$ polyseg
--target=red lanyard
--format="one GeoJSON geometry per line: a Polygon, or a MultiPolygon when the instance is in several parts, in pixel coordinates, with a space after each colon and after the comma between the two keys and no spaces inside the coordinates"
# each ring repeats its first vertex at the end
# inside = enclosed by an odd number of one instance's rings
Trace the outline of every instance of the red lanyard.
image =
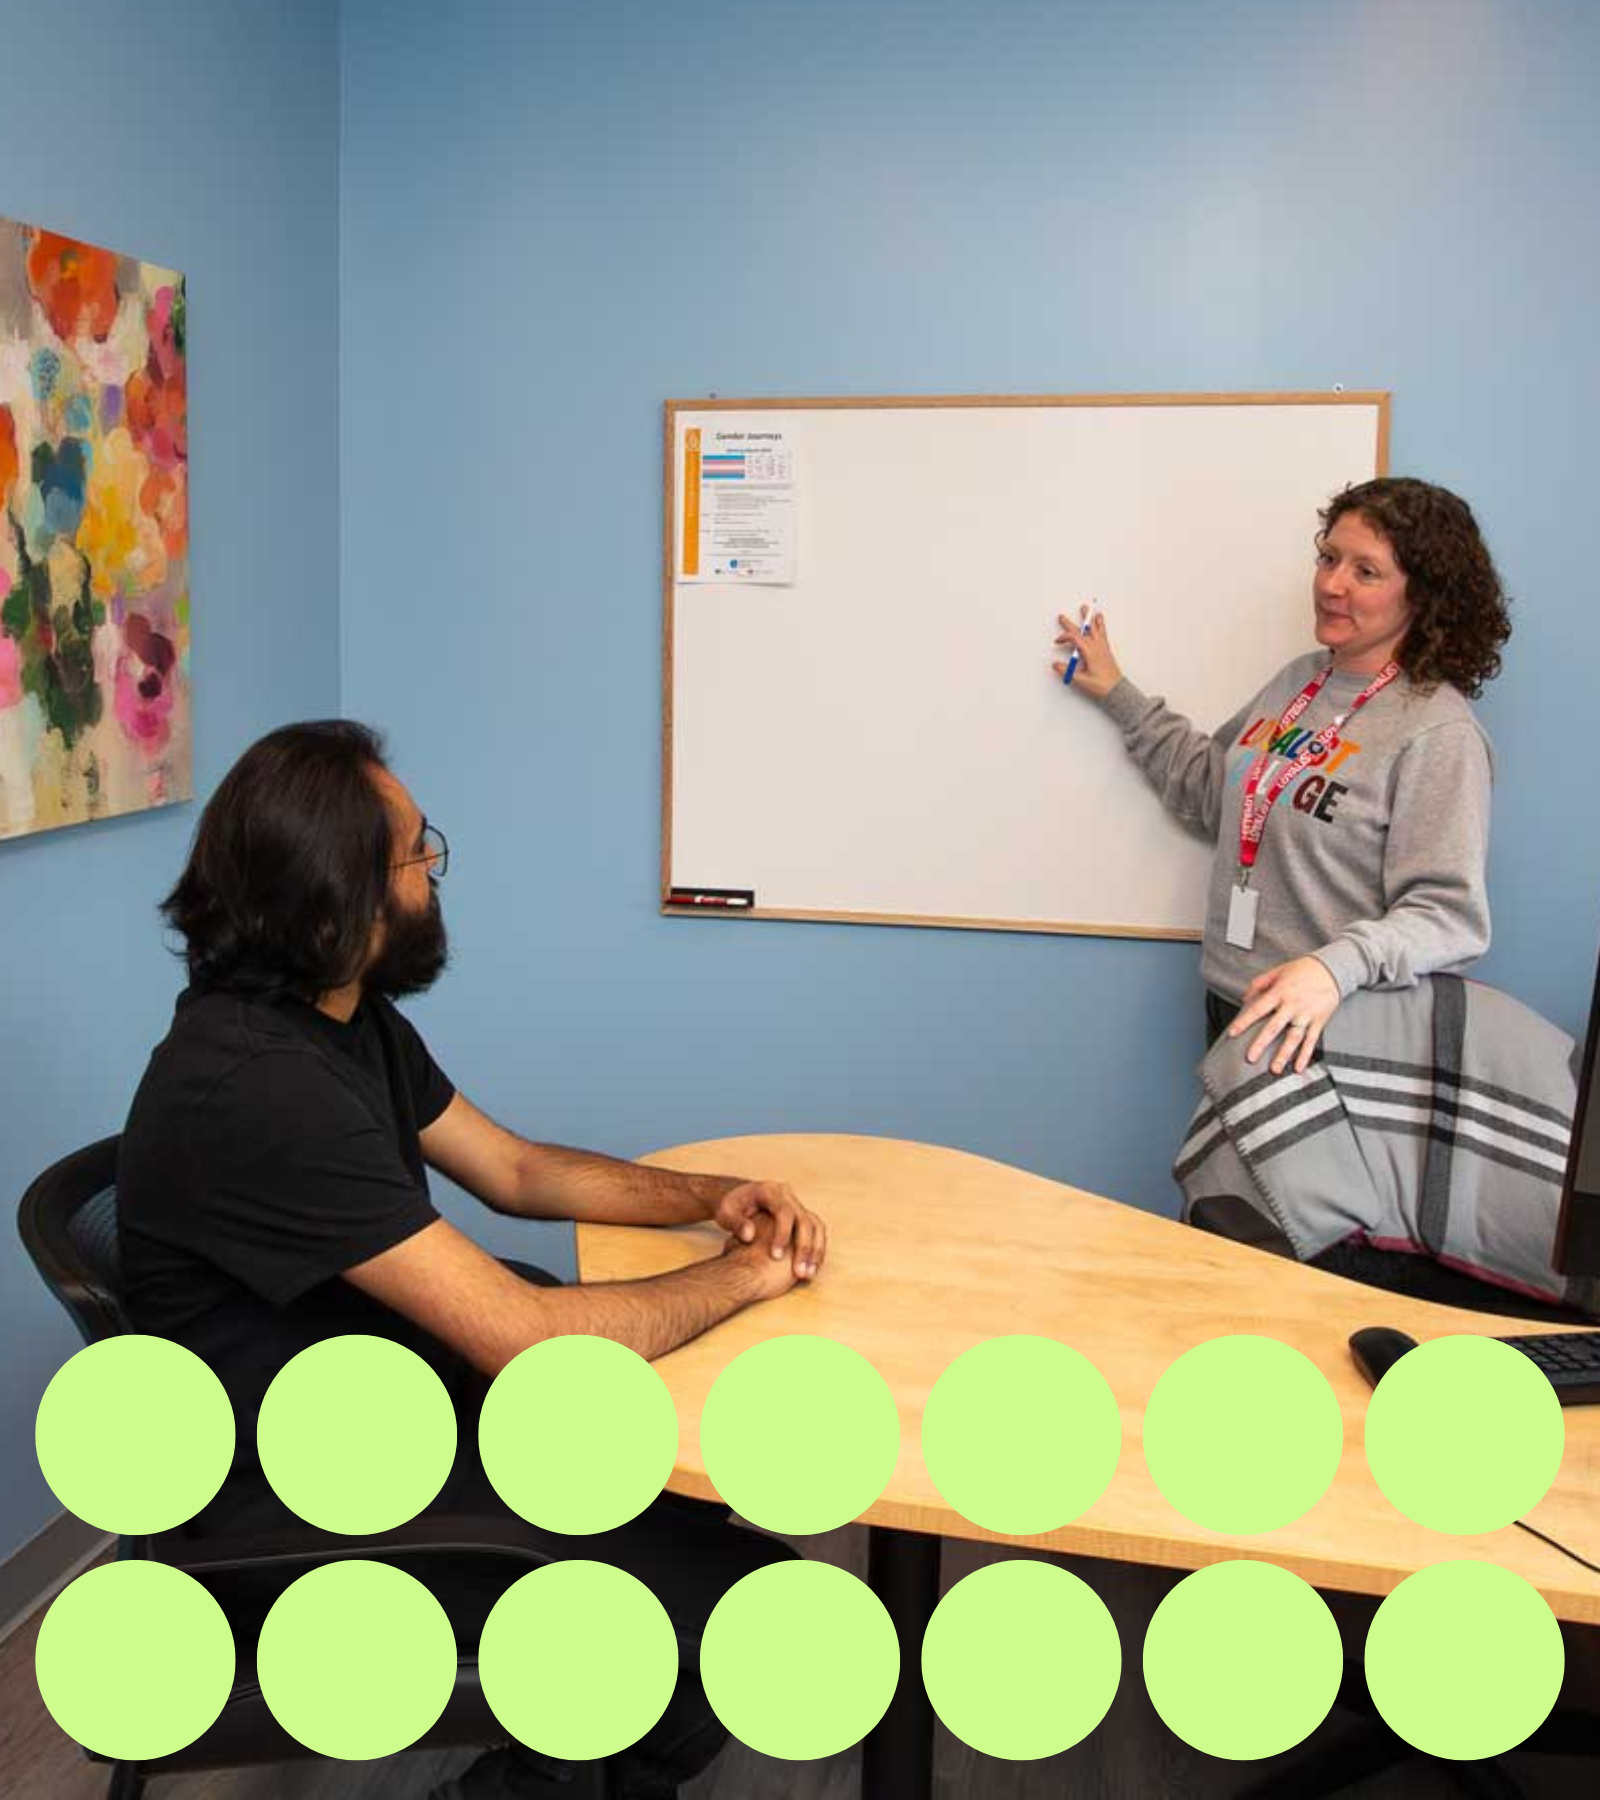
{"type": "MultiPolygon", "coordinates": [[[[1327,754],[1338,741],[1342,725],[1400,673],[1398,662],[1391,661],[1377,674],[1346,711],[1314,737],[1295,758],[1276,774],[1264,793],[1257,797],[1262,778],[1272,758],[1266,749],[1256,759],[1245,777],[1240,825],[1239,858],[1243,882],[1254,865],[1272,807],[1291,782],[1314,761],[1327,754]]],[[[1333,671],[1331,664],[1308,682],[1279,719],[1271,741],[1279,741],[1312,704],[1333,671]]]]}

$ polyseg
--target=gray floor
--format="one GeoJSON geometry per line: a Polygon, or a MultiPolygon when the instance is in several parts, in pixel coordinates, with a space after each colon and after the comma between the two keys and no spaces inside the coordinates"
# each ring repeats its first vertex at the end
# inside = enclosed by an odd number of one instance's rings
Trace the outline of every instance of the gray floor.
{"type": "MultiPolygon", "coordinates": [[[[1339,1741],[1349,1724],[1332,1720],[1299,1750],[1271,1762],[1240,1766],[1194,1751],[1173,1736],[1158,1718],[1140,1680],[1137,1650],[1151,1615],[1179,1575],[1115,1564],[1064,1559],[1109,1605],[1124,1643],[1124,1677],[1109,1714],[1087,1740],[1058,1756],[1031,1763],[1012,1763],[978,1754],[938,1727],[935,1774],[937,1800],[1151,1800],[1229,1800],[1266,1774],[1339,1741]]],[[[472,1762],[471,1752],[416,1752],[361,1766],[313,1760],[261,1769],[161,1777],[150,1782],[148,1800],[424,1800],[434,1783],[472,1762]]],[[[55,1724],[40,1699],[31,1669],[36,1619],[0,1647],[0,1795],[30,1800],[102,1800],[108,1772],[87,1760],[55,1724]]],[[[786,1763],[731,1743],[709,1770],[683,1791],[685,1800],[857,1800],[859,1751],[812,1763],[786,1763]]],[[[1531,1800],[1594,1800],[1597,1763],[1513,1754],[1502,1762],[1531,1800]]],[[[1444,1800],[1461,1792],[1446,1766],[1417,1760],[1351,1790],[1362,1800],[1444,1800]]],[[[1568,1691],[1600,1694],[1600,1631],[1570,1637],[1568,1691]]],[[[865,1534],[854,1527],[805,1542],[806,1553],[865,1573],[865,1534]]],[[[946,1548],[945,1585],[1003,1552],[954,1543],[946,1548]]],[[[1358,1648],[1368,1615],[1365,1602],[1337,1608],[1348,1644],[1358,1648]]],[[[570,1787],[553,1791],[570,1800],[589,1800],[570,1787]]]]}

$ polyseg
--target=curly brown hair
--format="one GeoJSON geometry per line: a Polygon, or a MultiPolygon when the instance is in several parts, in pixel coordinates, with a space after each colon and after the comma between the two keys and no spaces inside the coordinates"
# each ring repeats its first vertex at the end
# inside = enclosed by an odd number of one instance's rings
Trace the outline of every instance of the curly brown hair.
{"type": "Polygon", "coordinates": [[[1345,488],[1321,511],[1319,540],[1345,513],[1356,512],[1387,541],[1406,580],[1406,598],[1412,609],[1411,622],[1396,656],[1409,679],[1427,689],[1446,681],[1471,698],[1501,670],[1500,650],[1511,634],[1507,594],[1469,505],[1447,489],[1409,477],[1382,477],[1345,488]]]}

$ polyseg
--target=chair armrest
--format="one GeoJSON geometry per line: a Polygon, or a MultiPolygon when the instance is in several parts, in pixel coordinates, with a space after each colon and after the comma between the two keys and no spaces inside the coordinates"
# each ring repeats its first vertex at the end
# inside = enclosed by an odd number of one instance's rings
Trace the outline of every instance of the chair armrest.
{"type": "Polygon", "coordinates": [[[345,1535],[303,1525],[267,1531],[196,1536],[171,1531],[149,1539],[150,1558],[196,1576],[268,1570],[310,1569],[345,1560],[370,1557],[413,1558],[445,1553],[508,1559],[533,1567],[559,1559],[547,1535],[512,1515],[481,1516],[445,1513],[424,1514],[391,1530],[372,1534],[345,1535]]]}

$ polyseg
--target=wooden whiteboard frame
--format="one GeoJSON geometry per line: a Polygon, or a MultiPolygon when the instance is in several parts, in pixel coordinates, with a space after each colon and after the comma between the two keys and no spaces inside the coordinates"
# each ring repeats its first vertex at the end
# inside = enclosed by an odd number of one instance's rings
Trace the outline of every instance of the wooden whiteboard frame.
{"type": "Polygon", "coordinates": [[[1002,931],[1197,942],[1202,934],[1191,930],[987,918],[752,907],[733,910],[671,904],[676,532],[676,429],[679,412],[789,412],[892,409],[1255,406],[1361,406],[1377,409],[1376,475],[1388,474],[1392,392],[1388,390],[1330,391],[1321,392],[907,396],[668,399],[664,404],[663,664],[661,784],[662,825],[659,910],[664,917],[749,918],[1002,931]]]}

